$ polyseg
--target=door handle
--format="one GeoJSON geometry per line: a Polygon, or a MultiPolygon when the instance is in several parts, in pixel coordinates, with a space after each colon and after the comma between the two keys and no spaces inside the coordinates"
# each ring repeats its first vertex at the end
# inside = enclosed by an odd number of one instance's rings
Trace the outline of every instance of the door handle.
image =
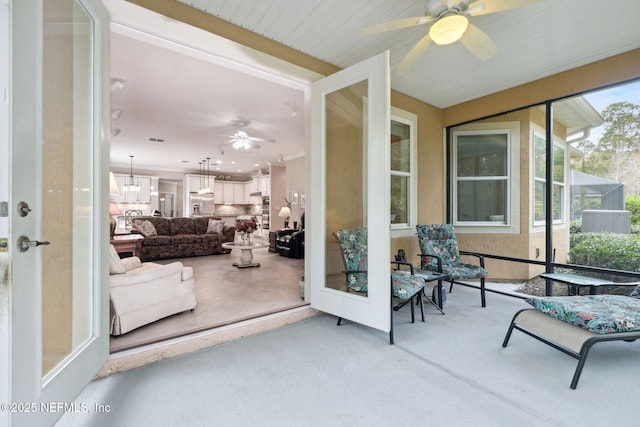
{"type": "Polygon", "coordinates": [[[37,247],[41,245],[48,245],[51,243],[47,241],[43,241],[31,240],[26,236],[20,236],[17,241],[17,247],[20,252],[24,252],[28,250],[29,248],[33,247],[37,247]]]}

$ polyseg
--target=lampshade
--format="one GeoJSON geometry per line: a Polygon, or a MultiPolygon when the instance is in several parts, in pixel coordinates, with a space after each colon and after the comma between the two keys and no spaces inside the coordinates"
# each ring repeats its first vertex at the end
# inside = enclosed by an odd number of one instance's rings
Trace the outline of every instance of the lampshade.
{"type": "Polygon", "coordinates": [[[109,211],[110,215],[121,215],[122,213],[122,212],[117,203],[113,202],[110,202],[109,205],[109,211]]]}
{"type": "Polygon", "coordinates": [[[466,17],[461,15],[454,14],[443,17],[430,27],[429,36],[437,45],[447,45],[459,40],[467,29],[469,23],[466,17]]]}
{"type": "Polygon", "coordinates": [[[287,218],[291,216],[291,211],[289,207],[285,206],[280,209],[278,216],[283,218],[287,218]]]}
{"type": "Polygon", "coordinates": [[[113,172],[109,172],[109,192],[111,196],[118,195],[120,194],[120,190],[114,176],[113,172]]]}

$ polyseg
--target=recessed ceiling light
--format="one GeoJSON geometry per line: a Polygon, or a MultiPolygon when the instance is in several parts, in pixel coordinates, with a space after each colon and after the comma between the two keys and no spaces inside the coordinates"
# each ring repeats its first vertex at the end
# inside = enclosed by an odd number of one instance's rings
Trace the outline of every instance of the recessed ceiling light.
{"type": "Polygon", "coordinates": [[[233,161],[230,163],[234,165],[237,163],[234,161],[233,161]]]}
{"type": "Polygon", "coordinates": [[[255,167],[259,167],[261,165],[259,163],[255,163],[254,165],[255,167]]]}

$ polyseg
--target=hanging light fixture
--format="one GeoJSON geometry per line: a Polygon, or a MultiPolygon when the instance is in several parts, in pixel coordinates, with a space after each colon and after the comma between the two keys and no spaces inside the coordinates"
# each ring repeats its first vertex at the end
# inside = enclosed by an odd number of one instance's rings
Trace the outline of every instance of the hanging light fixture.
{"type": "Polygon", "coordinates": [[[203,188],[203,162],[201,161],[198,162],[199,168],[199,188],[197,192],[200,196],[201,195],[204,193],[203,188]]]}
{"type": "Polygon", "coordinates": [[[434,23],[429,30],[429,36],[437,45],[447,45],[459,40],[467,29],[469,24],[468,20],[465,16],[456,14],[451,14],[443,17],[434,23]]]}
{"type": "Polygon", "coordinates": [[[208,157],[206,158],[207,162],[207,175],[205,187],[205,192],[206,194],[210,194],[212,191],[211,192],[210,181],[210,157],[208,157]]]}
{"type": "Polygon", "coordinates": [[[123,188],[124,191],[140,191],[140,188],[138,184],[136,184],[134,178],[132,168],[133,155],[130,155],[130,174],[125,181],[123,188]]]}

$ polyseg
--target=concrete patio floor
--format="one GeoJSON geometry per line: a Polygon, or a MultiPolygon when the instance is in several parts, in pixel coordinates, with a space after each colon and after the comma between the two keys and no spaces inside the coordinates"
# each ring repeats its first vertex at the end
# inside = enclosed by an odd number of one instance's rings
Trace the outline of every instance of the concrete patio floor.
{"type": "Polygon", "coordinates": [[[515,330],[508,348],[500,347],[509,323],[517,309],[529,307],[523,300],[493,293],[487,293],[487,308],[480,308],[479,290],[456,286],[445,307],[446,315],[441,315],[428,305],[426,322],[409,323],[409,309],[405,306],[395,317],[396,345],[390,346],[387,334],[350,322],[337,327],[335,317],[323,314],[291,325],[92,381],[77,399],[78,403],[109,405],[109,413],[67,413],[58,426],[356,426],[580,426],[611,426],[634,425],[638,422],[636,409],[639,372],[636,365],[640,355],[640,343],[615,342],[598,344],[591,350],[576,391],[568,387],[578,361],[515,330]]]}

